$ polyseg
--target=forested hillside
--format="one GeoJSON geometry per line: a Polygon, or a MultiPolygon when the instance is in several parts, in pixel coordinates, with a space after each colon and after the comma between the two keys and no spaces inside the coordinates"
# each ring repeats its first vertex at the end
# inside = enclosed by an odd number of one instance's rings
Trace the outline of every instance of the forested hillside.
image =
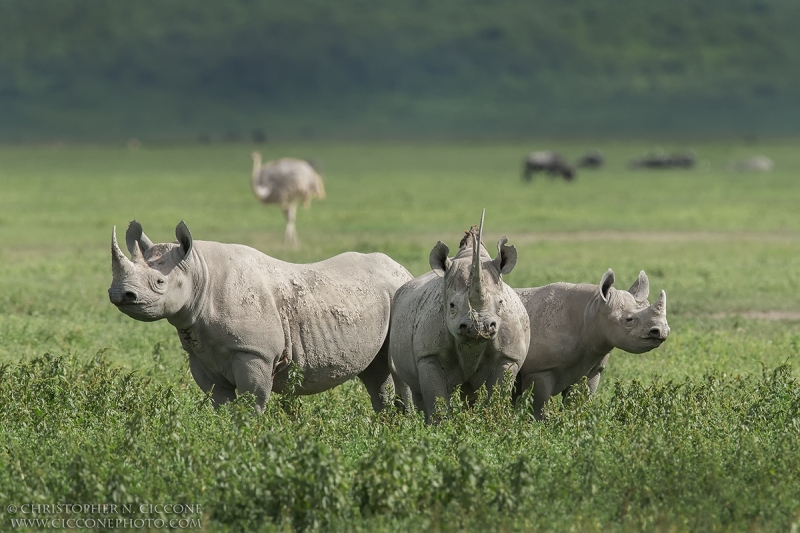
{"type": "Polygon", "coordinates": [[[509,1],[452,0],[387,2],[357,0],[249,1],[190,0],[118,2],[107,0],[6,0],[0,3],[0,141],[125,139],[131,137],[165,140],[246,139],[258,128],[270,138],[448,138],[692,136],[728,137],[795,135],[800,132],[800,34],[800,3],[793,0],[737,0],[648,2],[633,0],[509,1]]]}

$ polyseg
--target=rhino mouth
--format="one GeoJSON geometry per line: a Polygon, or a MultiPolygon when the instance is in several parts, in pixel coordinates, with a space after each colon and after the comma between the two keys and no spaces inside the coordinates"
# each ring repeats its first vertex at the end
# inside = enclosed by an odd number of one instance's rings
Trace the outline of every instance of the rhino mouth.
{"type": "Polygon", "coordinates": [[[142,321],[154,321],[159,319],[153,316],[153,312],[149,308],[148,303],[138,297],[135,293],[128,291],[115,291],[109,290],[109,298],[111,302],[121,312],[135,319],[142,321]]]}
{"type": "Polygon", "coordinates": [[[640,341],[645,345],[649,347],[646,350],[652,349],[658,347],[666,341],[666,337],[642,336],[644,337],[640,337],[640,341]]]}
{"type": "Polygon", "coordinates": [[[159,317],[154,316],[143,306],[139,304],[115,304],[119,311],[128,316],[142,322],[152,322],[157,321],[159,317]]]}
{"type": "Polygon", "coordinates": [[[460,332],[456,341],[461,345],[466,346],[475,346],[493,340],[497,336],[496,333],[486,334],[482,334],[478,332],[470,332],[466,334],[460,332]]]}

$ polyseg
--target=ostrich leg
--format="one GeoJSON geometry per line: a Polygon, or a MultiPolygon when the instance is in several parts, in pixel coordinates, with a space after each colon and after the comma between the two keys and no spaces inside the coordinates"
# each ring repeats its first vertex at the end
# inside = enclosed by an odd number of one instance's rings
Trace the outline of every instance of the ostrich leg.
{"type": "Polygon", "coordinates": [[[285,244],[292,247],[297,247],[298,243],[295,224],[297,208],[297,202],[291,202],[284,210],[284,214],[287,222],[284,239],[285,244]]]}

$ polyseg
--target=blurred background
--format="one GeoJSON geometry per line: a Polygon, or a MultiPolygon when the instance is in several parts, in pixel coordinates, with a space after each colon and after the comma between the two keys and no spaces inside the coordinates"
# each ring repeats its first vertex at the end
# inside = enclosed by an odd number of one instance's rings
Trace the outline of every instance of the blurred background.
{"type": "Polygon", "coordinates": [[[563,0],[559,2],[452,0],[391,2],[306,0],[288,2],[248,0],[190,0],[117,2],[101,0],[4,0],[0,5],[0,142],[106,141],[127,140],[208,142],[385,139],[480,140],[493,139],[580,138],[726,139],[744,141],[800,134],[800,3],[795,0],[732,0],[648,2],[637,0],[563,0]]]}

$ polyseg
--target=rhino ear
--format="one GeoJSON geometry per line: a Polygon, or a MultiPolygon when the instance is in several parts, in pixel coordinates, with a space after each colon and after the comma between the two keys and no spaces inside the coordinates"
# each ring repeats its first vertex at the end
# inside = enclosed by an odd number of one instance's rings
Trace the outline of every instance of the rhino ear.
{"type": "Polygon", "coordinates": [[[633,284],[628,291],[632,294],[636,302],[642,302],[646,301],[649,295],[649,281],[647,276],[643,270],[639,274],[638,279],[633,284]]]}
{"type": "Polygon", "coordinates": [[[448,256],[449,254],[449,249],[447,245],[439,240],[432,250],[429,257],[429,263],[432,269],[438,276],[442,277],[449,268],[451,264],[451,261],[448,256]]]}
{"type": "Polygon", "coordinates": [[[184,253],[184,258],[188,256],[192,248],[193,240],[190,232],[184,221],[181,221],[176,228],[176,237],[181,247],[181,251],[184,253]]]}
{"type": "Polygon", "coordinates": [[[607,302],[608,300],[610,290],[613,285],[615,278],[613,270],[610,267],[603,276],[600,282],[600,294],[603,301],[607,302]]]}
{"type": "Polygon", "coordinates": [[[507,274],[512,271],[517,261],[517,251],[513,245],[507,247],[508,238],[505,236],[498,241],[497,248],[499,253],[493,261],[493,263],[501,274],[507,274]]]}

